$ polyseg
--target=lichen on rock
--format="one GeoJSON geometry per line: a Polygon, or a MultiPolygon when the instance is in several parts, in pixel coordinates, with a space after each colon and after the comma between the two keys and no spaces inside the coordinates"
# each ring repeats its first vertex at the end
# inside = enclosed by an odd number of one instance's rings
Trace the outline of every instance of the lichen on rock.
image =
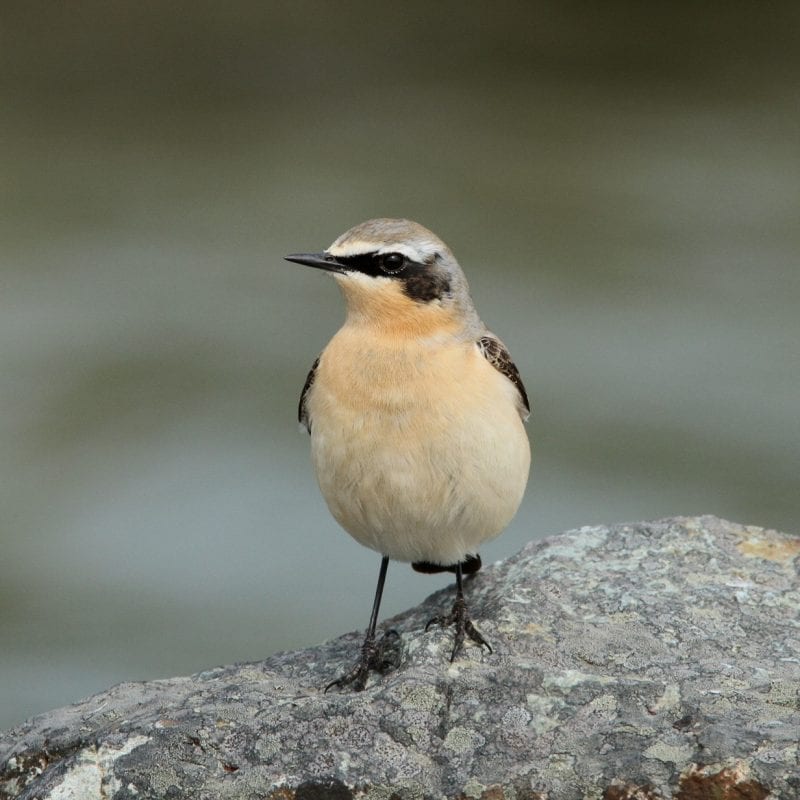
{"type": "Polygon", "coordinates": [[[272,800],[474,798],[478,800],[769,800],[800,799],[800,580],[800,538],[708,517],[583,528],[528,545],[516,556],[487,568],[467,582],[471,614],[495,649],[491,655],[469,645],[460,659],[450,665],[451,632],[423,627],[449,600],[442,592],[386,623],[402,635],[403,655],[395,670],[372,677],[364,693],[321,692],[326,683],[348,665],[360,643],[356,632],[314,648],[279,654],[262,662],[216,668],[188,677],[117,686],[73,706],[44,714],[0,736],[0,798],[100,800],[268,798],[272,800]]]}

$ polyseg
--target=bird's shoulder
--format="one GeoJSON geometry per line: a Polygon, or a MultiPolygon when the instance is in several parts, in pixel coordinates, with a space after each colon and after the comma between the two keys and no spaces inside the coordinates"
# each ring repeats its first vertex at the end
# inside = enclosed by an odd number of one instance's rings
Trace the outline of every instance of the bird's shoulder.
{"type": "MultiPolygon", "coordinates": [[[[419,376],[419,365],[416,355],[413,359],[395,348],[388,348],[384,354],[375,342],[369,343],[360,342],[358,347],[348,345],[356,343],[346,342],[347,346],[338,347],[341,330],[314,362],[308,374],[301,393],[298,409],[298,419],[301,426],[310,434],[313,422],[308,404],[311,390],[319,376],[321,359],[326,358],[325,380],[327,388],[338,387],[337,391],[358,392],[367,397],[384,394],[388,383],[394,384],[406,374],[405,367],[409,366],[414,376],[419,376]],[[382,364],[382,368],[376,369],[376,364],[382,364]],[[385,367],[391,363],[391,370],[385,367]]],[[[476,338],[471,340],[483,358],[499,373],[511,382],[517,391],[520,413],[524,420],[531,414],[529,400],[522,378],[505,344],[491,332],[485,331],[476,338]]],[[[462,362],[456,354],[463,351],[465,340],[433,347],[442,357],[431,360],[431,367],[436,370],[459,369],[462,362]]],[[[428,382],[426,386],[433,392],[434,387],[428,382]]],[[[439,396],[441,387],[433,393],[439,396]]]]}
{"type": "Polygon", "coordinates": [[[308,374],[301,393],[298,409],[298,420],[302,428],[305,428],[309,434],[311,431],[311,420],[307,405],[308,394],[315,380],[320,360],[319,355],[315,360],[308,374]]]}
{"type": "Polygon", "coordinates": [[[517,390],[524,413],[522,418],[527,419],[530,413],[530,404],[526,390],[518,369],[512,359],[509,350],[497,336],[488,331],[477,339],[476,344],[483,357],[500,373],[510,380],[517,390]]]}

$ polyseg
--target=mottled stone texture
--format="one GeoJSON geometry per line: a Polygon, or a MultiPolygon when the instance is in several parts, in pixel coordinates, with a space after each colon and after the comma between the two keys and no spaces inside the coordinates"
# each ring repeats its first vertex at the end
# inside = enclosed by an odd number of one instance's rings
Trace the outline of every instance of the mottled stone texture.
{"type": "Polygon", "coordinates": [[[449,665],[452,631],[423,632],[426,620],[451,604],[451,590],[437,593],[419,607],[390,621],[403,637],[397,669],[372,679],[364,693],[321,693],[321,688],[353,661],[362,635],[356,632],[312,649],[278,655],[263,662],[215,669],[184,678],[120,685],[71,707],[50,712],[0,736],[0,798],[54,799],[135,798],[270,800],[469,798],[488,800],[659,800],[787,800],[800,797],[800,624],[800,538],[704,517],[581,529],[531,544],[511,559],[488,568],[469,581],[467,591],[474,619],[496,650],[490,655],[470,643],[461,659],[449,665]]]}

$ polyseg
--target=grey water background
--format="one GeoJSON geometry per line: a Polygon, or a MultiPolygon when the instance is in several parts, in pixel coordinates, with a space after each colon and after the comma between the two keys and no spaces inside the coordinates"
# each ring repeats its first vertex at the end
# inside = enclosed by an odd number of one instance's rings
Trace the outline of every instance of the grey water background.
{"type": "MultiPolygon", "coordinates": [[[[798,5],[791,3],[402,3],[251,2],[172,4],[123,2],[4,3],[0,12],[0,410],[0,728],[118,682],[174,675],[307,645],[366,625],[379,558],[350,540],[329,516],[313,480],[306,438],[297,431],[296,404],[307,370],[344,315],[338,290],[324,275],[281,261],[287,252],[322,249],[349,226],[373,216],[407,216],[430,227],[449,243],[466,270],[481,316],[509,345],[533,399],[534,467],[525,503],[510,529],[482,552],[486,562],[509,556],[529,540],[576,526],[707,512],[749,523],[797,532],[800,500],[800,61],[798,5]]],[[[395,614],[448,582],[392,564],[383,611],[395,614]]]]}

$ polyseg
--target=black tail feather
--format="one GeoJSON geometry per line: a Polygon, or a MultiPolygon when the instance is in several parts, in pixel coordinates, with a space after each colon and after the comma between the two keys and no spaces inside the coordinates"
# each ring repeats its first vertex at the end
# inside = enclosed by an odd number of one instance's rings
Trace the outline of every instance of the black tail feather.
{"type": "MultiPolygon", "coordinates": [[[[435,574],[443,572],[448,572],[455,573],[458,564],[444,565],[436,564],[431,562],[424,561],[420,562],[413,562],[411,565],[414,570],[421,573],[430,574],[435,574]]],[[[468,555],[465,560],[461,562],[462,573],[465,575],[473,574],[480,570],[482,563],[479,554],[468,555]]]]}

